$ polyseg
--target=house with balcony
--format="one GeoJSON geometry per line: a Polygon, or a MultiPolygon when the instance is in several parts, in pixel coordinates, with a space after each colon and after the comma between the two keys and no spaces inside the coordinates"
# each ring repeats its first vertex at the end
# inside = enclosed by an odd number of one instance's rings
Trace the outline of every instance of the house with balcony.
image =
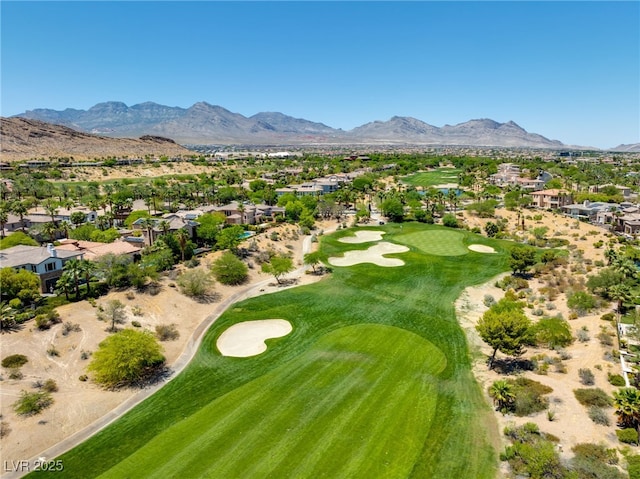
{"type": "Polygon", "coordinates": [[[46,246],[32,246],[20,245],[5,249],[0,251],[0,268],[10,267],[17,269],[23,269],[35,273],[40,278],[40,289],[42,293],[48,293],[53,292],[56,282],[62,275],[64,264],[71,259],[83,259],[84,253],[80,251],[67,251],[59,250],[50,243],[46,246]]]}
{"type": "Polygon", "coordinates": [[[536,191],[531,193],[533,205],[538,208],[545,209],[559,209],[564,206],[571,204],[573,200],[571,193],[565,190],[556,189],[536,191]]]}

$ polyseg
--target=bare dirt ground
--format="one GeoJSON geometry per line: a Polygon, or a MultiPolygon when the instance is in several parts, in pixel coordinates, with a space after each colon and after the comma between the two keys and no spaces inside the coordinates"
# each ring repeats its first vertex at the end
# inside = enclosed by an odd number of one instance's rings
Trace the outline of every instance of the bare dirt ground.
{"type": "MultiPolygon", "coordinates": [[[[157,324],[175,324],[180,335],[177,340],[162,342],[167,365],[177,371],[186,364],[199,345],[198,335],[204,332],[203,323],[215,320],[233,298],[243,299],[251,295],[266,294],[277,291],[285,287],[276,283],[275,279],[260,272],[259,265],[253,264],[247,284],[237,286],[225,286],[216,282],[216,303],[202,304],[181,294],[175,284],[174,278],[183,266],[161,279],[162,288],[160,293],[154,296],[130,290],[114,292],[98,299],[95,308],[85,300],[58,308],[62,322],[44,331],[37,330],[33,321],[27,322],[22,330],[0,336],[2,358],[12,354],[25,354],[29,360],[21,369],[24,376],[21,380],[9,380],[9,371],[3,368],[0,392],[0,412],[11,431],[1,441],[3,460],[11,461],[28,460],[106,417],[127,402],[133,406],[135,397],[142,392],[138,389],[104,390],[91,381],[80,381],[79,377],[87,373],[86,367],[90,360],[81,358],[83,352],[90,353],[96,350],[99,343],[109,335],[106,323],[96,319],[97,307],[112,299],[117,299],[126,305],[127,321],[119,327],[133,327],[131,321],[138,321],[143,329],[154,331],[157,324]],[[23,390],[34,392],[33,382],[55,379],[60,391],[52,393],[54,404],[39,414],[31,417],[19,417],[11,407],[23,390]],[[81,329],[63,336],[62,331],[64,322],[76,323],[81,329]],[[52,348],[57,351],[56,356],[48,353],[52,348]],[[133,313],[137,308],[142,312],[141,316],[133,313]]],[[[303,251],[314,247],[309,238],[297,234],[293,225],[281,225],[246,241],[244,247],[255,239],[259,250],[272,250],[292,254],[297,271],[286,275],[288,287],[318,281],[322,276],[304,274],[303,251]],[[273,231],[278,232],[278,241],[273,241],[269,237],[273,231]]],[[[200,268],[207,269],[222,252],[213,252],[201,259],[200,268]]],[[[328,231],[336,227],[336,222],[318,223],[318,228],[328,231]]],[[[126,410],[119,410],[118,415],[123,414],[126,410]]]]}
{"type": "MultiPolygon", "coordinates": [[[[531,371],[523,372],[524,376],[549,386],[554,390],[549,395],[550,405],[549,410],[553,412],[553,420],[550,420],[546,411],[528,417],[504,416],[496,411],[496,415],[501,431],[508,424],[520,425],[526,422],[535,422],[543,432],[550,433],[560,438],[558,450],[564,458],[572,457],[571,447],[579,443],[601,443],[609,447],[620,447],[615,433],[616,421],[613,408],[608,409],[611,426],[596,425],[588,416],[588,410],[577,401],[573,391],[580,388],[597,387],[611,394],[616,388],[607,381],[607,373],[621,374],[620,361],[605,359],[605,352],[611,352],[612,346],[603,346],[596,337],[602,325],[613,331],[611,323],[600,320],[603,313],[612,311],[612,305],[603,305],[603,308],[588,315],[569,321],[575,338],[582,328],[587,328],[589,340],[582,342],[577,340],[565,350],[571,358],[561,361],[567,372],[557,372],[553,364],[545,375],[531,371]],[[595,377],[595,386],[583,386],[577,373],[580,368],[589,368],[595,377]]],[[[505,378],[504,374],[488,369],[487,359],[492,349],[482,341],[475,329],[478,320],[487,309],[483,302],[485,295],[491,295],[498,301],[505,293],[493,284],[504,274],[484,284],[466,289],[455,304],[460,323],[466,333],[474,358],[474,372],[489,402],[488,388],[495,380],[505,378]]],[[[544,226],[549,228],[549,235],[567,239],[581,251],[584,259],[578,261],[574,256],[569,265],[585,266],[585,260],[604,261],[603,253],[608,239],[607,233],[599,228],[548,212],[526,212],[525,215],[543,215],[542,220],[525,219],[526,228],[544,226]],[[603,239],[605,246],[595,249],[593,242],[603,239]]],[[[571,314],[566,301],[566,295],[563,291],[552,303],[557,307],[552,311],[544,311],[550,316],[561,313],[566,320],[571,314]]],[[[544,354],[551,358],[558,356],[556,352],[543,348],[529,348],[522,358],[544,354]]],[[[465,220],[469,225],[484,228],[485,223],[496,219],[479,219],[465,214],[465,220]]],[[[515,227],[516,213],[500,209],[497,214],[510,220],[509,224],[515,227]]],[[[534,293],[539,295],[544,283],[535,279],[528,282],[534,293]]],[[[527,315],[534,321],[538,318],[531,314],[532,309],[524,308],[527,315]]],[[[572,272],[573,278],[584,277],[584,273],[572,272]]],[[[503,438],[504,446],[509,443],[503,438]]],[[[598,271],[595,267],[590,271],[598,271]]]]}

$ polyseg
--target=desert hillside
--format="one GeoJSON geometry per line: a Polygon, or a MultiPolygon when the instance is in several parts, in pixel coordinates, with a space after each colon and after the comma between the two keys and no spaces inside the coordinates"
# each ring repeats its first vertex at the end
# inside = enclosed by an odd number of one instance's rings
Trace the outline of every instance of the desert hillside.
{"type": "Polygon", "coordinates": [[[12,117],[14,118],[0,118],[0,127],[1,145],[0,160],[5,161],[25,160],[34,158],[71,157],[77,160],[113,156],[126,156],[165,155],[172,156],[190,154],[189,150],[177,144],[172,140],[165,138],[153,136],[143,136],[138,139],[117,139],[80,132],[67,127],[24,118],[12,117]]]}

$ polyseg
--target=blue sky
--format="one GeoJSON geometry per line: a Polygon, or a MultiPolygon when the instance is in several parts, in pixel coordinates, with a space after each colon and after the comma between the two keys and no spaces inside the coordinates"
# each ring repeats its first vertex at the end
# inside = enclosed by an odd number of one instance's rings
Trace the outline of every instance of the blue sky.
{"type": "Polygon", "coordinates": [[[10,116],[35,108],[88,108],[99,102],[115,100],[131,105],[147,101],[186,108],[201,100],[249,116],[261,111],[276,111],[345,129],[396,115],[414,117],[436,126],[459,123],[475,118],[489,118],[502,122],[513,120],[527,130],[570,144],[608,148],[623,143],[640,142],[640,2],[149,2],[15,2],[1,1],[1,115],[10,116]]]}

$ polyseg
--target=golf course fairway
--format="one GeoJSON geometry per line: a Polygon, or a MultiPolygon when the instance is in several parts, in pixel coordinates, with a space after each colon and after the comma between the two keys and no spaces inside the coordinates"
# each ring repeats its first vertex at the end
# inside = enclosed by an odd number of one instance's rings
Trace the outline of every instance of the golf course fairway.
{"type": "MultiPolygon", "coordinates": [[[[471,359],[465,336],[455,317],[454,302],[466,286],[485,282],[507,268],[506,244],[464,231],[415,223],[381,225],[372,229],[384,232],[384,241],[409,246],[409,251],[388,255],[402,260],[405,265],[389,268],[367,263],[333,268],[333,273],[317,283],[255,297],[233,305],[211,326],[192,362],[159,391],[83,443],[58,458],[64,462],[64,478],[201,478],[425,478],[495,478],[498,465],[499,432],[491,410],[471,372],[471,359]],[[235,323],[280,318],[292,324],[291,334],[267,340],[267,351],[247,358],[224,357],[215,345],[221,334],[235,323]],[[473,253],[466,248],[473,243],[495,247],[496,254],[473,253]]],[[[342,230],[322,237],[320,247],[328,257],[341,257],[348,251],[369,249],[374,243],[346,243],[338,241],[366,228],[342,230]]],[[[39,471],[38,476],[56,473],[39,471]]]]}

